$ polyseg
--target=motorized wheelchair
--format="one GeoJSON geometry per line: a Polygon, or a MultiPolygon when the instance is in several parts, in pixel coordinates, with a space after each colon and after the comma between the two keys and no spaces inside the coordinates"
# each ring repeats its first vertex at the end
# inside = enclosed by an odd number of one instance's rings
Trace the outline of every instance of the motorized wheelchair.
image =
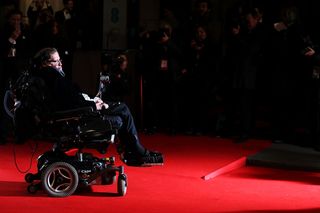
{"type": "MultiPolygon", "coordinates": [[[[38,80],[30,76],[29,72],[25,72],[7,92],[5,96],[5,107],[10,116],[14,118],[14,123],[16,140],[21,141],[28,139],[34,139],[49,140],[54,142],[53,148],[38,157],[37,166],[37,173],[27,173],[25,176],[25,181],[30,184],[27,188],[28,192],[33,193],[42,188],[49,196],[58,197],[65,197],[71,195],[78,189],[82,187],[97,184],[106,185],[113,184],[117,179],[117,195],[124,196],[127,190],[127,177],[124,171],[124,166],[115,166],[115,157],[97,157],[90,153],[84,151],[92,148],[96,150],[101,154],[105,155],[110,144],[116,143],[117,127],[116,116],[102,117],[99,112],[89,107],[74,109],[66,111],[54,112],[50,112],[46,111],[41,96],[41,90],[39,91],[39,84],[38,80]],[[10,101],[14,100],[14,104],[10,108],[10,101]]],[[[119,151],[121,147],[117,146],[119,151]]]]}

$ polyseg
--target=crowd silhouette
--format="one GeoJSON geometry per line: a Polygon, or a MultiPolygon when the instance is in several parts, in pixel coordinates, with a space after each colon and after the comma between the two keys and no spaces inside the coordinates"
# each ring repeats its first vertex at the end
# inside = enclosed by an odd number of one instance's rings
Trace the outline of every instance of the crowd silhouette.
{"type": "Polygon", "coordinates": [[[303,145],[312,146],[319,150],[318,134],[319,124],[318,112],[319,108],[317,67],[319,63],[319,57],[318,48],[301,19],[299,8],[290,1],[280,2],[268,12],[261,6],[250,1],[250,5],[240,1],[228,8],[223,19],[219,18],[216,8],[212,8],[210,0],[197,0],[188,19],[178,20],[169,6],[164,8],[159,25],[159,30],[153,31],[141,30],[140,47],[143,57],[139,62],[144,65],[139,66],[145,78],[145,103],[146,131],[152,133],[156,128],[169,134],[182,133],[190,135],[210,135],[233,138],[236,143],[244,142],[251,138],[262,137],[269,139],[276,143],[297,143],[303,145]]]}

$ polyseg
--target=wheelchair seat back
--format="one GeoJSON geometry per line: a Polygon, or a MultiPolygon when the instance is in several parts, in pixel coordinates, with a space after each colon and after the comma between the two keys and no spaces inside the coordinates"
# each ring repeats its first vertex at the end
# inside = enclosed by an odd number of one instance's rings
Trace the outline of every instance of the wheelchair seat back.
{"type": "Polygon", "coordinates": [[[20,76],[15,83],[11,86],[10,91],[12,102],[14,102],[14,106],[9,110],[13,112],[14,128],[15,136],[17,141],[22,142],[27,139],[32,138],[41,132],[41,124],[44,119],[50,114],[48,106],[45,103],[44,89],[44,84],[42,80],[33,76],[27,71],[24,71],[20,76]]]}

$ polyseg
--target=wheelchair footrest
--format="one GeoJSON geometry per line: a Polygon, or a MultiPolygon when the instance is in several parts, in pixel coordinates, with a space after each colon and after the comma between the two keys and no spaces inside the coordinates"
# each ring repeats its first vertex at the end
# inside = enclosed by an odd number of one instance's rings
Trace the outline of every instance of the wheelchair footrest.
{"type": "Polygon", "coordinates": [[[121,154],[121,159],[126,165],[131,166],[155,166],[159,165],[160,166],[164,164],[163,156],[161,153],[153,152],[149,152],[149,153],[143,156],[138,156],[131,153],[125,153],[121,154]]]}

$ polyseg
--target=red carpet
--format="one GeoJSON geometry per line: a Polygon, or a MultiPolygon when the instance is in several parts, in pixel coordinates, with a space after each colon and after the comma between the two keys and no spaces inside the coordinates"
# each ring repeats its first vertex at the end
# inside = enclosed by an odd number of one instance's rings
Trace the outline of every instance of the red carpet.
{"type": "MultiPolygon", "coordinates": [[[[116,183],[110,186],[92,185],[92,191],[77,193],[67,198],[51,198],[41,191],[34,194],[29,194],[26,189],[28,184],[24,182],[24,175],[18,171],[14,163],[13,152],[13,144],[8,144],[0,147],[0,200],[1,212],[99,212],[145,212],[149,213],[168,212],[212,213],[217,212],[235,213],[268,212],[320,212],[320,174],[318,173],[257,167],[242,167],[237,164],[237,160],[262,150],[270,145],[269,141],[252,140],[244,144],[234,144],[230,140],[207,137],[173,136],[157,135],[147,136],[141,134],[141,141],[146,147],[164,152],[165,162],[164,166],[144,167],[125,167],[125,172],[128,177],[128,193],[123,197],[116,196],[116,183]],[[225,168],[222,173],[206,180],[202,177],[225,168]]],[[[26,170],[29,166],[32,151],[31,144],[15,145],[18,166],[22,170],[26,170]]],[[[33,159],[31,172],[36,171],[36,157],[51,147],[50,143],[41,143],[33,159]]],[[[116,155],[114,147],[110,147],[108,155],[116,155]]],[[[118,159],[117,161],[118,166],[122,164],[118,159]]]]}

